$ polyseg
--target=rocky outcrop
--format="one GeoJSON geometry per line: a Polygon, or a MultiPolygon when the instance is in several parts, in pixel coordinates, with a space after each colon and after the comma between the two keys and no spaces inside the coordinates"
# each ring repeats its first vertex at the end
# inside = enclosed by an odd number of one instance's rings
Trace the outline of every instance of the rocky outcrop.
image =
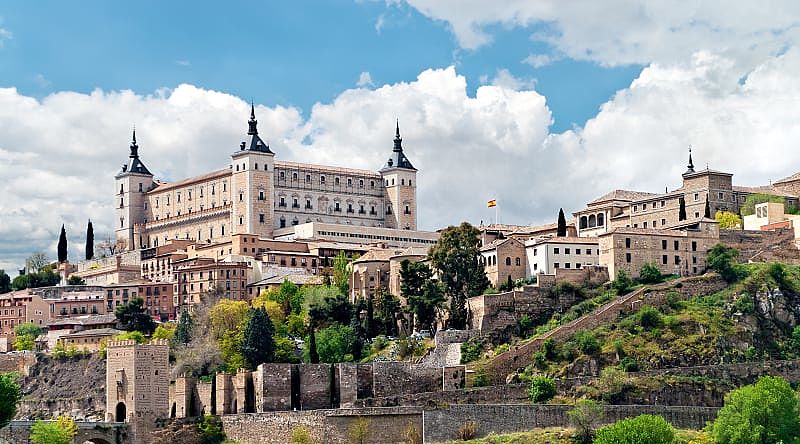
{"type": "Polygon", "coordinates": [[[30,367],[28,376],[22,379],[23,398],[18,408],[17,419],[36,419],[67,414],[79,420],[100,421],[104,420],[105,404],[105,376],[106,366],[105,359],[96,354],[89,356],[79,356],[68,358],[54,358],[39,354],[36,364],[30,367]]]}

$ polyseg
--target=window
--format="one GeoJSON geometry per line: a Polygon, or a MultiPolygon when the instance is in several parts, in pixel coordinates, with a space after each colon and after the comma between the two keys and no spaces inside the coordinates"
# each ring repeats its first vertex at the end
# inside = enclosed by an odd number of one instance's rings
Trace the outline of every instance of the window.
{"type": "Polygon", "coordinates": [[[653,202],[652,204],[652,208],[655,209],[656,207],[656,202],[653,202]]]}
{"type": "Polygon", "coordinates": [[[643,222],[643,228],[647,228],[648,226],[648,222],[644,221],[646,222],[643,222]]]}
{"type": "Polygon", "coordinates": [[[211,195],[215,195],[215,184],[212,184],[211,193],[211,195]]]}
{"type": "Polygon", "coordinates": [[[326,183],[325,181],[325,177],[326,176],[322,175],[320,177],[320,184],[324,184],[326,183]]]}
{"type": "Polygon", "coordinates": [[[718,195],[719,200],[724,200],[724,194],[723,192],[719,192],[718,195]]]}
{"type": "Polygon", "coordinates": [[[352,180],[351,178],[347,178],[347,186],[350,187],[352,186],[352,180]]]}
{"type": "Polygon", "coordinates": [[[560,252],[560,248],[556,247],[555,249],[554,247],[554,254],[559,254],[560,252]]]}
{"type": "Polygon", "coordinates": [[[143,191],[143,185],[142,183],[138,183],[138,191],[141,192],[143,191]]]}
{"type": "Polygon", "coordinates": [[[570,248],[565,248],[565,254],[570,254],[570,248]]]}
{"type": "Polygon", "coordinates": [[[666,250],[667,248],[667,240],[663,240],[661,241],[662,249],[666,250]]]}
{"type": "Polygon", "coordinates": [[[265,194],[263,190],[259,190],[258,199],[258,200],[263,201],[265,200],[265,194]]]}
{"type": "Polygon", "coordinates": [[[338,202],[334,202],[334,211],[337,212],[341,212],[340,203],[338,202]]]}
{"type": "Polygon", "coordinates": [[[286,207],[285,197],[280,197],[279,200],[279,207],[286,207]]]}
{"type": "Polygon", "coordinates": [[[559,269],[560,268],[560,264],[558,263],[554,263],[554,267],[555,269],[559,269]]]}
{"type": "Polygon", "coordinates": [[[339,177],[335,177],[334,181],[334,185],[338,185],[337,186],[340,184],[340,180],[339,177]]]}
{"type": "Polygon", "coordinates": [[[510,257],[506,257],[505,262],[506,262],[506,266],[510,266],[511,264],[511,259],[510,257]]]}
{"type": "Polygon", "coordinates": [[[666,225],[666,221],[663,217],[661,220],[661,226],[665,226],[666,225]]]}
{"type": "Polygon", "coordinates": [[[353,208],[351,203],[348,203],[347,213],[354,213],[353,208]]]}
{"type": "Polygon", "coordinates": [[[243,200],[243,192],[240,192],[239,197],[239,201],[242,202],[243,200]]]}
{"type": "Polygon", "coordinates": [[[281,217],[279,224],[280,228],[285,228],[286,226],[286,222],[285,218],[281,217]]]}
{"type": "Polygon", "coordinates": [[[285,175],[284,171],[280,171],[279,174],[279,178],[280,180],[284,180],[285,179],[285,175]]]}
{"type": "Polygon", "coordinates": [[[666,255],[662,255],[662,264],[665,265],[668,263],[668,256],[666,255]]]}
{"type": "Polygon", "coordinates": [[[586,249],[586,253],[587,255],[591,255],[591,249],[586,249]]]}
{"type": "Polygon", "coordinates": [[[582,254],[581,253],[581,249],[580,248],[576,248],[575,250],[575,254],[578,255],[582,254]]]}
{"type": "Polygon", "coordinates": [[[697,251],[697,243],[696,241],[692,241],[691,244],[691,250],[693,251],[697,251]]]}
{"type": "Polygon", "coordinates": [[[264,224],[265,222],[265,217],[264,213],[260,213],[259,216],[259,223],[264,224]]]}
{"type": "Polygon", "coordinates": [[[293,181],[297,181],[298,179],[298,175],[295,171],[292,175],[292,179],[293,181]]]}
{"type": "Polygon", "coordinates": [[[677,256],[674,257],[674,261],[675,265],[680,265],[680,256],[675,255],[677,256]]]}
{"type": "Polygon", "coordinates": [[[299,205],[298,200],[297,198],[293,198],[293,201],[292,208],[300,208],[299,205]]]}
{"type": "Polygon", "coordinates": [[[665,200],[662,200],[660,203],[660,205],[662,208],[665,207],[665,200]]]}
{"type": "Polygon", "coordinates": [[[305,182],[308,183],[312,182],[311,181],[311,176],[310,174],[306,174],[305,178],[305,182]]]}
{"type": "Polygon", "coordinates": [[[520,266],[521,264],[521,258],[517,257],[516,259],[515,257],[515,264],[516,266],[520,266]]]}
{"type": "Polygon", "coordinates": [[[679,242],[680,241],[676,240],[674,242],[674,250],[679,250],[679,242]]]}
{"type": "Polygon", "coordinates": [[[698,201],[699,199],[699,193],[694,193],[693,198],[694,196],[694,201],[698,201]]]}
{"type": "Polygon", "coordinates": [[[631,239],[629,238],[625,238],[625,246],[626,248],[630,248],[631,244],[631,239]]]}
{"type": "Polygon", "coordinates": [[[359,179],[359,188],[364,188],[364,183],[363,179],[359,179]]]}
{"type": "Polygon", "coordinates": [[[657,224],[657,221],[653,220],[655,221],[652,221],[652,227],[655,228],[656,228],[657,224]]]}
{"type": "Polygon", "coordinates": [[[407,215],[411,214],[410,208],[408,204],[407,206],[406,204],[404,213],[407,215]]]}
{"type": "Polygon", "coordinates": [[[227,182],[223,182],[223,192],[226,192],[227,186],[227,182]]]}
{"type": "Polygon", "coordinates": [[[370,188],[373,189],[375,188],[375,182],[376,181],[372,180],[370,182],[370,188]]]}
{"type": "Polygon", "coordinates": [[[635,205],[633,207],[633,212],[637,212],[638,207],[639,206],[635,205]]]}
{"type": "Polygon", "coordinates": [[[629,263],[631,262],[631,253],[626,253],[626,262],[629,263]]]}
{"type": "Polygon", "coordinates": [[[695,212],[694,215],[695,218],[699,218],[700,217],[700,213],[699,212],[695,212]]]}
{"type": "Polygon", "coordinates": [[[239,218],[239,224],[242,225],[243,225],[243,218],[241,215],[239,218]]]}
{"type": "Polygon", "coordinates": [[[571,268],[571,264],[569,263],[565,263],[565,268],[569,269],[571,268]]]}
{"type": "Polygon", "coordinates": [[[181,202],[181,193],[179,192],[175,193],[177,194],[177,201],[178,203],[181,202]]]}
{"type": "Polygon", "coordinates": [[[311,201],[310,199],[306,199],[305,209],[312,209],[311,201]]]}

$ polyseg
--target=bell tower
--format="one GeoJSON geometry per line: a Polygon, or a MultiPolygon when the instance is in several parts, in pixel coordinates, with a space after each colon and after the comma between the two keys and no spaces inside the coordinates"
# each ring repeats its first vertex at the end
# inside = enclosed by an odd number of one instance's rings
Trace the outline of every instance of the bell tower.
{"type": "Polygon", "coordinates": [[[239,150],[232,154],[232,215],[231,219],[232,227],[231,234],[255,234],[261,237],[271,238],[273,233],[274,197],[273,177],[274,171],[274,154],[266,143],[258,136],[257,123],[254,112],[254,106],[251,102],[251,111],[246,140],[240,144],[239,150]]]}
{"type": "Polygon", "coordinates": [[[416,175],[417,171],[405,155],[403,150],[398,121],[396,127],[396,134],[394,140],[394,146],[391,155],[386,164],[380,171],[384,184],[386,202],[385,215],[385,226],[391,228],[417,230],[416,185],[416,175]]]}
{"type": "Polygon", "coordinates": [[[125,242],[125,250],[133,250],[141,248],[134,234],[134,225],[145,222],[145,212],[146,192],[152,188],[153,182],[153,176],[139,158],[135,129],[134,128],[130,148],[129,163],[123,165],[121,170],[115,177],[115,208],[117,208],[116,233],[116,240],[125,242]]]}

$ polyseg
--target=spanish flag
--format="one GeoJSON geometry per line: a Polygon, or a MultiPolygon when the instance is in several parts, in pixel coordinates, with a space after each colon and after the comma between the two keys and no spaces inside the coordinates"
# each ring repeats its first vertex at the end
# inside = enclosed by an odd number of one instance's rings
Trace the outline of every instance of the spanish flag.
{"type": "Polygon", "coordinates": [[[496,199],[492,199],[487,202],[487,207],[489,208],[496,207],[497,205],[496,199]]]}

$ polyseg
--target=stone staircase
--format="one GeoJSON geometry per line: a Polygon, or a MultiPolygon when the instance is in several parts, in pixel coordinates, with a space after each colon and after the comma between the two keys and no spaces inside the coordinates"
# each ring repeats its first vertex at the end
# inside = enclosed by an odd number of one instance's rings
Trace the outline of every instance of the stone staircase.
{"type": "MultiPolygon", "coordinates": [[[[694,283],[706,278],[702,276],[690,277],[680,278],[666,283],[643,287],[619,297],[598,308],[592,312],[582,316],[566,324],[561,325],[527,342],[514,346],[509,350],[492,358],[482,369],[494,384],[503,384],[507,375],[527,366],[532,360],[533,353],[540,350],[545,340],[552,339],[558,342],[566,340],[578,331],[592,329],[613,322],[622,314],[630,313],[638,309],[646,302],[650,305],[658,306],[665,298],[651,297],[651,293],[662,295],[668,291],[675,290],[684,297],[694,294],[694,283]]],[[[716,291],[725,285],[718,276],[713,275],[714,281],[707,291],[716,291]]],[[[703,285],[697,287],[702,289],[703,285]]]]}

